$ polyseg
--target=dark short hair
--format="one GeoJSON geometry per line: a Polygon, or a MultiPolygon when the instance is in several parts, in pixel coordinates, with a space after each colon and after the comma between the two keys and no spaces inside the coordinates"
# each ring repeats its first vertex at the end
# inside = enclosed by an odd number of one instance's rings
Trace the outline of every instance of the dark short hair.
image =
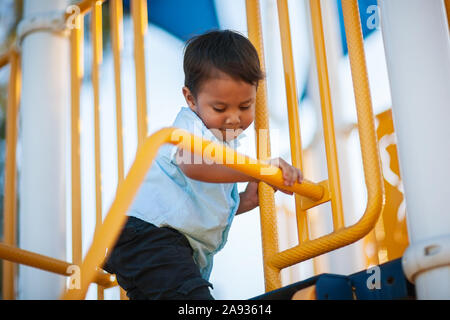
{"type": "Polygon", "coordinates": [[[185,85],[196,98],[199,89],[203,81],[214,77],[214,73],[218,70],[225,73],[234,79],[241,80],[250,84],[257,86],[259,81],[265,78],[261,66],[257,51],[250,41],[244,36],[234,31],[228,30],[215,30],[192,38],[187,41],[184,54],[184,61],[185,85]]]}

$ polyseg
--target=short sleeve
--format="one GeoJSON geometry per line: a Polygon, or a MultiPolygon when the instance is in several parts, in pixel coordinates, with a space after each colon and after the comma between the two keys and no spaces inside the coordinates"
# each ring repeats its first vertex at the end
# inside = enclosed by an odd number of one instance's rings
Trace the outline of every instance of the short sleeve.
{"type": "MultiPolygon", "coordinates": [[[[221,143],[221,141],[215,137],[213,133],[205,126],[203,122],[193,111],[188,108],[184,107],[177,116],[172,126],[189,132],[190,133],[208,140],[215,142],[221,143]]],[[[175,155],[178,149],[176,145],[167,144],[162,151],[162,156],[175,165],[175,155]]]]}

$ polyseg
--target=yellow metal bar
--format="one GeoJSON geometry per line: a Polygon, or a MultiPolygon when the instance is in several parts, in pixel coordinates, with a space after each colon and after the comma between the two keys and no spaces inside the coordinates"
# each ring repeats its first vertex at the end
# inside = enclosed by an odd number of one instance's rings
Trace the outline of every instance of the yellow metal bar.
{"type": "MultiPolygon", "coordinates": [[[[3,233],[4,243],[11,245],[16,245],[17,239],[16,231],[17,227],[17,209],[16,205],[17,197],[17,178],[16,151],[18,132],[18,114],[20,102],[21,88],[21,76],[20,57],[17,51],[11,51],[9,55],[10,71],[6,117],[6,153],[3,210],[4,210],[3,233]]],[[[3,286],[2,291],[3,299],[10,300],[15,298],[15,289],[16,265],[8,261],[3,261],[3,286]]]]}
{"type": "MultiPolygon", "coordinates": [[[[287,0],[278,0],[277,2],[281,40],[283,61],[285,80],[287,103],[290,138],[290,145],[292,165],[303,171],[302,156],[302,148],[298,109],[298,101],[294,67],[292,44],[291,38],[289,16],[287,0]]],[[[300,243],[307,241],[309,238],[309,231],[306,211],[302,209],[301,203],[302,199],[299,195],[295,195],[295,203],[297,219],[298,238],[300,243]]]]}
{"type": "Polygon", "coordinates": [[[334,230],[340,229],[344,227],[344,220],[341,191],[340,182],[337,151],[336,146],[334,124],[330,89],[325,44],[320,1],[316,0],[310,0],[310,5],[313,35],[317,68],[318,80],[321,101],[324,137],[327,161],[330,190],[332,214],[334,230]]]}
{"type": "Polygon", "coordinates": [[[83,16],[81,14],[76,18],[78,27],[71,30],[71,107],[71,142],[72,198],[72,259],[75,264],[81,264],[82,258],[82,238],[81,215],[81,197],[80,154],[80,134],[81,130],[80,115],[80,103],[81,83],[83,75],[83,62],[82,58],[83,46],[83,16]]]}
{"type": "Polygon", "coordinates": [[[147,106],[146,83],[145,44],[145,35],[147,31],[148,20],[147,11],[147,0],[133,0],[131,2],[134,30],[134,52],[135,66],[136,88],[137,127],[138,147],[142,146],[144,140],[147,135],[148,120],[147,117],[147,106]]]}
{"type": "MultiPolygon", "coordinates": [[[[70,276],[71,274],[69,267],[74,265],[67,262],[59,260],[46,256],[18,248],[4,243],[0,243],[0,259],[3,259],[36,268],[46,271],[66,276],[70,276]]],[[[98,269],[93,269],[91,272],[93,276],[92,281],[107,288],[114,287],[117,283],[114,277],[98,269]]]]}
{"type": "Polygon", "coordinates": [[[374,118],[368,80],[361,27],[357,0],[342,0],[342,5],[352,74],[352,78],[357,109],[358,126],[367,192],[367,204],[365,212],[361,219],[355,224],[349,227],[343,228],[335,232],[307,242],[279,253],[270,261],[273,266],[281,269],[309,259],[352,243],[362,238],[373,229],[381,213],[385,201],[382,173],[375,129],[374,118]]]}
{"type": "Polygon", "coordinates": [[[92,77],[94,104],[94,123],[95,157],[95,179],[96,201],[96,227],[102,223],[102,207],[101,184],[101,156],[100,151],[101,147],[100,134],[100,68],[102,57],[102,45],[101,43],[102,39],[101,35],[102,31],[101,2],[97,2],[94,6],[92,18],[92,40],[93,54],[92,77]]]}
{"type": "Polygon", "coordinates": [[[129,171],[126,178],[117,190],[116,196],[103,223],[95,234],[92,244],[81,267],[81,290],[73,290],[64,294],[61,298],[68,299],[80,299],[84,297],[86,291],[94,276],[93,270],[104,263],[106,249],[113,246],[126,219],[126,213],[146,175],[161,145],[169,143],[196,154],[202,155],[226,166],[263,181],[271,185],[305,195],[314,195],[320,197],[323,192],[323,187],[308,181],[296,183],[291,187],[284,187],[282,172],[279,168],[268,164],[264,161],[249,158],[222,144],[212,142],[193,135],[186,131],[176,128],[163,128],[153,134],[145,140],[143,146],[139,149],[134,162],[129,171]],[[268,176],[268,172],[273,173],[268,176]]]}
{"type": "Polygon", "coordinates": [[[122,23],[123,15],[122,0],[111,0],[110,3],[111,31],[111,37],[114,66],[114,76],[116,100],[116,128],[118,167],[118,184],[120,185],[124,178],[124,167],[123,144],[122,108],[121,78],[121,65],[120,61],[122,46],[123,48],[122,37],[123,27],[122,23]]]}
{"type": "MultiPolygon", "coordinates": [[[[116,130],[117,152],[118,185],[118,186],[123,182],[124,176],[123,134],[122,115],[122,104],[121,81],[121,62],[120,64],[121,51],[123,47],[123,11],[122,0],[110,0],[111,35],[111,39],[114,65],[114,74],[116,101],[116,130]]],[[[120,287],[120,296],[121,300],[127,300],[126,292],[120,287]]]]}
{"type": "Polygon", "coordinates": [[[92,39],[93,51],[94,55],[93,58],[94,62],[97,66],[102,63],[103,55],[102,40],[103,42],[102,35],[102,2],[97,0],[93,6],[91,27],[92,39]]]}
{"type": "MultiPolygon", "coordinates": [[[[265,290],[270,291],[275,288],[281,287],[281,279],[280,270],[272,267],[267,263],[268,257],[278,252],[278,241],[276,212],[273,188],[264,183],[260,183],[258,187],[258,191],[260,202],[260,211],[261,229],[263,253],[265,282],[265,290]]],[[[267,106],[267,94],[266,81],[264,80],[259,82],[256,101],[255,124],[255,129],[257,133],[256,138],[257,158],[261,160],[265,160],[269,159],[271,155],[269,129],[269,114],[267,106]]],[[[249,39],[257,50],[260,59],[261,69],[265,70],[263,41],[259,0],[246,0],[248,35],[249,39]]]]}
{"type": "MultiPolygon", "coordinates": [[[[93,50],[92,75],[93,94],[94,102],[94,135],[95,165],[95,184],[96,206],[96,220],[95,233],[102,223],[102,203],[101,160],[100,117],[100,68],[102,61],[102,2],[98,1],[94,3],[92,12],[91,21],[92,46],[93,50]]],[[[97,286],[97,298],[102,301],[104,297],[104,291],[101,286],[97,286]]]]}

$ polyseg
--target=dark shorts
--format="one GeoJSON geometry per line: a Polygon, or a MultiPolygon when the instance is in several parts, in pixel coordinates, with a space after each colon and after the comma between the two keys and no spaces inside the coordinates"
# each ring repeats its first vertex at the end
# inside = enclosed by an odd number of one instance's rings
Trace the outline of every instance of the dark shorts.
{"type": "Polygon", "coordinates": [[[150,299],[154,300],[165,299],[182,300],[186,299],[199,300],[213,300],[209,290],[212,285],[201,277],[198,266],[194,262],[192,255],[193,251],[186,237],[175,229],[164,227],[159,227],[134,217],[129,217],[113,249],[103,267],[105,271],[115,274],[119,285],[127,292],[127,296],[132,300],[143,300],[150,299]]]}

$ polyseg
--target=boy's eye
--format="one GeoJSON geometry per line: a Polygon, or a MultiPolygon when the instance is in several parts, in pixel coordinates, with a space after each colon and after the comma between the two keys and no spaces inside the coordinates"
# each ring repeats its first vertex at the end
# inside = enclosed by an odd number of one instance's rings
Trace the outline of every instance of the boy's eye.
{"type": "Polygon", "coordinates": [[[225,110],[225,108],[220,109],[222,108],[217,108],[213,106],[213,109],[218,112],[224,112],[225,110]]]}
{"type": "Polygon", "coordinates": [[[251,106],[249,105],[247,106],[241,106],[240,108],[243,110],[249,109],[251,106]]]}

